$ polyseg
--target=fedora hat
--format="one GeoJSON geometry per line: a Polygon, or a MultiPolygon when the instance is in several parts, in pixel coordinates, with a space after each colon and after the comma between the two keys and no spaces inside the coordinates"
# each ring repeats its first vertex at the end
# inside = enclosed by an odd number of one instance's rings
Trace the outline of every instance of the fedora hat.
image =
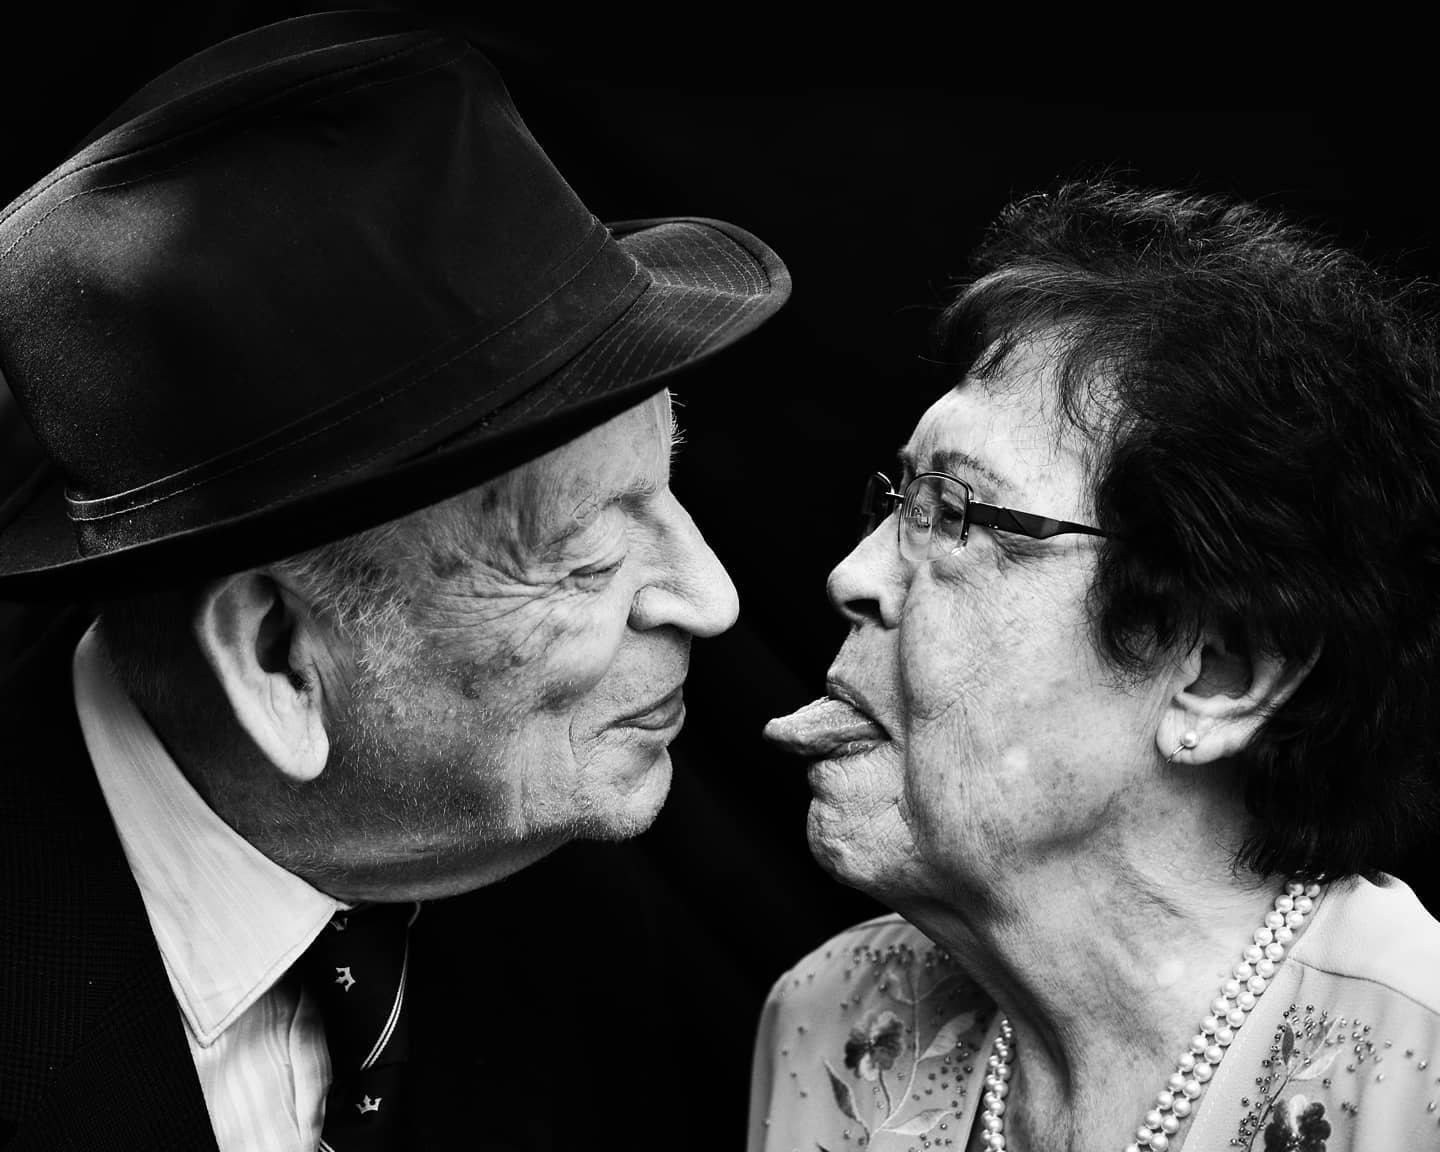
{"type": "Polygon", "coordinates": [[[319,13],[262,28],[200,53],[149,84],[99,126],[61,166],[0,212],[0,371],[53,466],[47,479],[11,496],[0,536],[0,599],[113,597],[273,560],[395,518],[475,486],[580,435],[662,389],[671,377],[752,330],[786,301],[790,278],[776,255],[747,231],[713,219],[674,218],[602,224],[586,209],[526,129],[493,67],[464,35],[398,12],[365,11],[319,13]]]}

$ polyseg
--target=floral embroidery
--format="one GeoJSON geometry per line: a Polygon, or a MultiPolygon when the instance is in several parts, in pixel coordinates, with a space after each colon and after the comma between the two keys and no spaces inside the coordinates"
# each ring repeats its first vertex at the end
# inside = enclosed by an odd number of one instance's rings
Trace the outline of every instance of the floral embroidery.
{"type": "Polygon", "coordinates": [[[876,1081],[880,1073],[892,1068],[901,1051],[903,1027],[902,1020],[892,1012],[886,1011],[877,1015],[872,1013],[862,1027],[852,1028],[844,1050],[844,1066],[869,1081],[876,1081]]]}
{"type": "Polygon", "coordinates": [[[1304,1095],[1294,1094],[1285,1105],[1276,1107],[1264,1132],[1264,1152],[1326,1152],[1326,1139],[1331,1135],[1332,1125],[1325,1118],[1325,1106],[1319,1102],[1310,1102],[1304,1095]]]}
{"type": "Polygon", "coordinates": [[[884,949],[857,949],[845,978],[853,971],[862,975],[854,992],[854,1004],[869,1009],[849,1031],[836,1065],[824,1060],[834,1105],[850,1124],[858,1144],[879,1152],[891,1146],[877,1140],[886,1135],[906,1139],[893,1147],[910,1148],[918,1136],[947,1145],[955,1135],[946,1131],[963,1104],[964,1080],[970,1075],[994,1008],[945,953],[932,948],[919,952],[907,945],[884,949]]]}
{"type": "MultiPolygon", "coordinates": [[[[887,921],[871,933],[838,939],[778,985],[774,1006],[774,1075],[767,1113],[756,1119],[756,1152],[960,1152],[972,1137],[969,1121],[980,1102],[989,1037],[998,1009],[950,957],[914,932],[887,921]]],[[[1266,1024],[1253,1018],[1244,1033],[1227,1028],[1228,1066],[1206,1102],[1206,1152],[1321,1152],[1440,1149],[1440,1031],[1426,1012],[1386,1013],[1380,1018],[1355,1018],[1350,997],[1327,1005],[1303,1002],[1332,998],[1319,974],[1309,996],[1287,1005],[1269,1001],[1266,1024]]]]}
{"type": "Polygon", "coordinates": [[[1323,1104],[1297,1092],[1283,1100],[1284,1094],[1312,1081],[1328,1088],[1330,1081],[1327,1075],[1344,1049],[1343,1020],[1332,1020],[1326,1011],[1302,1014],[1294,1004],[1285,1014],[1285,1022],[1276,1030],[1269,1057],[1262,1062],[1265,1074],[1256,1081],[1262,1091],[1241,1124],[1238,1143],[1251,1149],[1263,1148],[1264,1152],[1325,1152],[1325,1142],[1333,1130],[1323,1104]]]}

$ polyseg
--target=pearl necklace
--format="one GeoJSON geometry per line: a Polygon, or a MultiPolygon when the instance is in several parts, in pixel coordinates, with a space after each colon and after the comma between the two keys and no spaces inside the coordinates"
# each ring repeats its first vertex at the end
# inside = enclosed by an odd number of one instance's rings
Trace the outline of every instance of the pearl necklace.
{"type": "MultiPolygon", "coordinates": [[[[1295,934],[1302,928],[1320,892],[1319,886],[1289,882],[1247,947],[1191,1042],[1138,1131],[1136,1141],[1127,1145],[1125,1152],[1166,1152],[1182,1121],[1190,1115],[1234,1037],[1267,987],[1295,934]]],[[[1011,1073],[1013,1030],[1007,1018],[1002,1018],[987,1064],[986,1087],[980,1119],[983,1133],[982,1147],[1001,1152],[1006,1148],[1004,1117],[1011,1073]]]]}

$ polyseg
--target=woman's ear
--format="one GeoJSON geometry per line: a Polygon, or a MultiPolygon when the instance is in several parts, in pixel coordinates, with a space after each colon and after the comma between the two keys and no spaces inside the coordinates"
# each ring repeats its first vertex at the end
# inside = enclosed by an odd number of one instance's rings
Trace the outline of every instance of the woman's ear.
{"type": "Polygon", "coordinates": [[[328,738],[323,720],[322,682],[314,667],[314,638],[308,636],[310,621],[302,606],[261,570],[229,576],[211,586],[203,598],[194,623],[199,646],[225,694],[240,725],[264,755],[285,776],[295,782],[314,780],[324,768],[328,757],[328,738]]]}
{"type": "Polygon", "coordinates": [[[1218,629],[1207,628],[1176,668],[1169,696],[1157,726],[1156,743],[1159,754],[1169,762],[1200,765],[1235,756],[1255,738],[1268,717],[1293,695],[1320,657],[1319,646],[1304,660],[1287,660],[1275,653],[1254,650],[1218,629]]]}

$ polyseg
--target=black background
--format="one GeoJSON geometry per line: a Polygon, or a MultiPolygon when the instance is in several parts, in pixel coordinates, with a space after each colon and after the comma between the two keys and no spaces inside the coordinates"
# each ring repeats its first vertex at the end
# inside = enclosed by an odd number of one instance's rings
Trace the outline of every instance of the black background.
{"type": "MultiPolygon", "coordinates": [[[[985,224],[1012,195],[1106,167],[1141,183],[1232,193],[1285,209],[1411,274],[1434,276],[1437,248],[1426,140],[1417,112],[1316,86],[1229,104],[1157,90],[1106,103],[1029,103],[1037,65],[957,48],[926,28],[812,31],[656,26],[598,16],[582,22],[549,6],[497,16],[480,5],[409,5],[481,32],[532,130],[592,210],[604,220],[698,213],[744,225],[781,252],[797,284],[790,307],[755,339],[676,388],[687,439],[674,484],[740,588],[742,623],[724,637],[697,645],[672,797],[654,830],[629,845],[575,845],[499,887],[433,907],[425,918],[430,994],[451,997],[446,1031],[431,1038],[477,1061],[476,1123],[508,1125],[516,1134],[648,1148],[734,1149],[743,1143],[750,1037],[758,1007],[775,975],[828,934],[879,909],[821,875],[804,846],[804,771],[758,741],[763,720],[816,696],[842,630],[823,596],[824,575],[849,547],[863,472],[890,464],[896,447],[941,386],[919,358],[927,323],[985,224]],[[938,87],[885,86],[921,79],[938,87]]],[[[137,6],[84,20],[42,9],[0,48],[0,202],[19,194],[133,89],[192,51],[270,20],[337,5],[246,3],[137,6]]]]}

